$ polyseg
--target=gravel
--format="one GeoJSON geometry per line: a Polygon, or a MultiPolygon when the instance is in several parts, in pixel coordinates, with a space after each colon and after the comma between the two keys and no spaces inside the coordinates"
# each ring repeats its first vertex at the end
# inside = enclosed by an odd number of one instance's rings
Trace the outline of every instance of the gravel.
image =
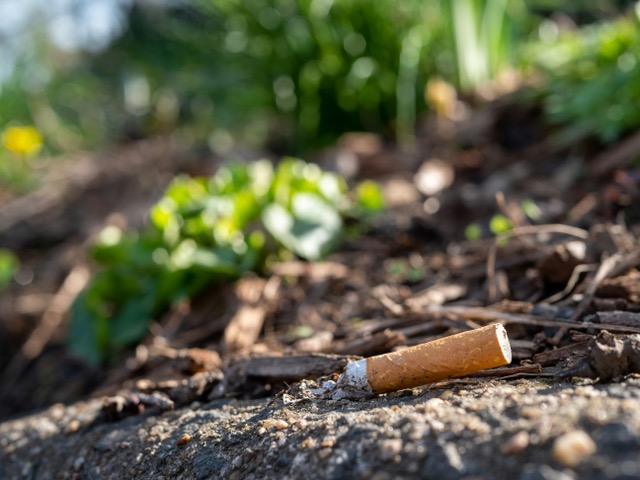
{"type": "Polygon", "coordinates": [[[448,386],[410,390],[359,401],[314,399],[285,395],[269,399],[239,401],[232,398],[161,413],[150,412],[109,423],[100,415],[101,400],[92,400],[67,407],[58,404],[40,413],[0,424],[0,479],[200,479],[219,478],[242,479],[394,479],[398,478],[559,480],[586,478],[621,479],[640,478],[640,378],[630,378],[619,384],[572,383],[538,379],[466,381],[451,382],[448,386]]]}

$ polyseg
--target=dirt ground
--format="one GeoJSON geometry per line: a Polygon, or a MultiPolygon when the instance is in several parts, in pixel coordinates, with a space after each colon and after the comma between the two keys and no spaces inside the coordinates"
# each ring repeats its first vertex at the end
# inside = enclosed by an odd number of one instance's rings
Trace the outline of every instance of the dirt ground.
{"type": "Polygon", "coordinates": [[[100,400],[67,407],[57,404],[42,413],[0,425],[0,478],[77,479],[201,479],[216,478],[247,479],[281,478],[374,479],[418,478],[451,479],[631,479],[640,477],[640,401],[640,378],[631,378],[622,383],[602,385],[577,384],[547,380],[495,380],[469,381],[387,395],[369,400],[320,400],[288,395],[259,400],[222,400],[204,404],[198,403],[173,411],[132,416],[114,423],[106,422],[100,414],[100,400]]]}
{"type": "MultiPolygon", "coordinates": [[[[169,139],[151,139],[111,151],[71,158],[54,180],[28,196],[5,200],[0,211],[0,246],[15,250],[23,263],[16,282],[0,294],[0,478],[387,478],[639,478],[640,466],[636,451],[640,443],[640,327],[639,170],[635,165],[637,134],[607,148],[585,137],[567,142],[545,127],[536,108],[520,108],[507,98],[478,108],[469,118],[451,125],[425,118],[412,147],[401,149],[372,134],[351,133],[311,159],[346,176],[350,182],[371,177],[382,185],[388,207],[365,234],[346,238],[337,252],[318,264],[292,260],[275,264],[264,276],[248,276],[233,284],[214,285],[193,301],[180,303],[152,322],[143,343],[97,369],[69,355],[65,347],[68,310],[78,285],[93,269],[86,252],[94,235],[107,224],[143,226],[146,213],[175,173],[209,174],[225,159],[195,154],[169,139]],[[311,398],[308,387],[319,377],[338,374],[350,360],[400,349],[491,324],[504,324],[512,344],[513,364],[475,376],[361,401],[311,398]],[[511,228],[494,236],[506,220],[511,228]]],[[[255,158],[260,154],[237,151],[232,157],[255,158]]]]}

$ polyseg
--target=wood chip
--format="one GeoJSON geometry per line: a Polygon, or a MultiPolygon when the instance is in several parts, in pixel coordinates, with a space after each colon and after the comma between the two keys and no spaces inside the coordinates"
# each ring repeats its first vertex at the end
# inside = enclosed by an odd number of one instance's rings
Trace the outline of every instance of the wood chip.
{"type": "Polygon", "coordinates": [[[349,362],[357,359],[357,357],[341,355],[307,354],[309,355],[277,356],[263,356],[250,358],[247,362],[244,369],[246,376],[251,377],[268,379],[274,381],[295,381],[303,379],[312,379],[342,371],[349,362]]]}
{"type": "Polygon", "coordinates": [[[404,344],[406,339],[405,334],[387,329],[383,331],[365,338],[358,338],[351,341],[336,349],[339,354],[346,355],[352,355],[369,356],[388,352],[396,347],[404,344]]]}

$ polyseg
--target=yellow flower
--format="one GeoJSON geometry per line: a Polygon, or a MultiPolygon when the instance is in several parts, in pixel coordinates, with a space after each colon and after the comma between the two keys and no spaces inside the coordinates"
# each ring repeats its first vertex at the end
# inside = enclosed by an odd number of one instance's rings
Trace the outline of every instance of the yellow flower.
{"type": "Polygon", "coordinates": [[[19,155],[26,156],[36,155],[42,147],[43,139],[37,129],[32,126],[10,126],[3,131],[1,140],[4,147],[8,150],[19,155]]]}

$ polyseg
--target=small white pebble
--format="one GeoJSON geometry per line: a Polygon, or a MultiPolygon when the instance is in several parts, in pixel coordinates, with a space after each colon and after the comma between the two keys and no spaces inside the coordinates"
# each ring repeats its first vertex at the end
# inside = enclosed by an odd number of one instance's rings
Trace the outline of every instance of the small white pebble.
{"type": "Polygon", "coordinates": [[[331,448],[335,445],[336,441],[336,440],[335,436],[330,435],[326,435],[322,440],[320,444],[321,448],[331,448]]]}
{"type": "Polygon", "coordinates": [[[234,459],[232,462],[232,467],[236,469],[240,468],[243,464],[244,462],[243,455],[241,454],[234,458],[234,459]]]}
{"type": "Polygon", "coordinates": [[[421,405],[418,405],[416,408],[417,411],[421,411],[425,413],[437,413],[445,406],[445,401],[440,398],[431,398],[421,405]]]}
{"type": "Polygon", "coordinates": [[[524,450],[528,447],[530,440],[529,433],[526,431],[520,431],[515,434],[508,440],[502,445],[502,453],[506,455],[510,455],[518,453],[524,450]]]}
{"type": "Polygon", "coordinates": [[[537,406],[525,406],[521,408],[521,415],[525,418],[529,419],[536,420],[542,417],[543,413],[541,409],[537,406]]]}
{"type": "Polygon", "coordinates": [[[73,463],[73,469],[74,471],[78,471],[81,469],[85,462],[85,458],[82,456],[80,456],[76,458],[73,463]]]}
{"type": "Polygon", "coordinates": [[[316,440],[310,437],[308,437],[301,443],[300,447],[304,449],[307,448],[312,448],[316,446],[316,440]]]}
{"type": "Polygon", "coordinates": [[[330,448],[323,448],[318,451],[318,457],[322,460],[324,460],[328,458],[332,453],[332,449],[330,448]]]}
{"type": "Polygon", "coordinates": [[[382,441],[380,447],[380,458],[384,461],[389,461],[395,459],[397,455],[401,452],[402,448],[402,440],[398,439],[387,439],[382,441]]]}
{"type": "Polygon", "coordinates": [[[276,429],[279,430],[283,430],[289,427],[289,425],[286,421],[282,420],[276,420],[275,425],[276,429]]]}
{"type": "Polygon", "coordinates": [[[68,422],[64,430],[66,434],[68,434],[76,432],[80,429],[81,425],[80,421],[76,419],[74,419],[68,422]]]}
{"type": "Polygon", "coordinates": [[[562,435],[555,440],[553,447],[553,458],[564,466],[572,468],[577,466],[594,453],[596,452],[597,448],[595,443],[588,434],[582,431],[576,430],[562,435]]]}
{"type": "Polygon", "coordinates": [[[52,418],[56,420],[61,419],[64,414],[64,405],[60,403],[55,403],[57,404],[52,405],[49,410],[51,418],[52,418]]]}
{"type": "Polygon", "coordinates": [[[422,425],[418,426],[414,425],[409,432],[407,436],[408,440],[412,441],[416,441],[421,440],[427,431],[427,429],[422,425]]]}
{"type": "Polygon", "coordinates": [[[441,399],[445,401],[446,401],[454,397],[454,394],[452,390],[448,389],[448,390],[443,391],[440,396],[441,399]]]}

